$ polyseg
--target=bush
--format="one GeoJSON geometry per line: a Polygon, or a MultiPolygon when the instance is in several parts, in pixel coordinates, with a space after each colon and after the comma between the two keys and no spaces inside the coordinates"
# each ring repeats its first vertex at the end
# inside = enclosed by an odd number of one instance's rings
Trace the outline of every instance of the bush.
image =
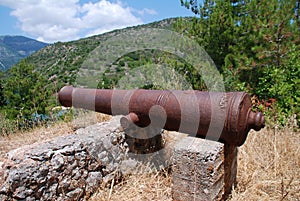
{"type": "Polygon", "coordinates": [[[263,69],[262,75],[259,79],[258,87],[256,91],[260,100],[267,100],[272,98],[276,100],[276,104],[272,107],[276,113],[272,114],[278,123],[282,125],[286,124],[288,119],[295,116],[299,126],[300,124],[300,87],[300,50],[297,50],[295,45],[289,55],[289,61],[286,65],[278,66],[280,67],[270,66],[263,69]]]}
{"type": "Polygon", "coordinates": [[[7,135],[11,134],[17,129],[16,122],[12,120],[9,120],[9,119],[5,117],[7,116],[1,113],[0,114],[0,135],[7,135]]]}

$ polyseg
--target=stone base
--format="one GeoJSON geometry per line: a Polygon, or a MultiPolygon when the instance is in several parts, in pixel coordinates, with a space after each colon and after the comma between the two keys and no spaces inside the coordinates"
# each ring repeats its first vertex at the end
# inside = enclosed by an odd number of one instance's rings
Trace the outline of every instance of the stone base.
{"type": "Polygon", "coordinates": [[[121,178],[122,174],[134,168],[135,161],[127,160],[127,147],[125,144],[125,134],[117,129],[119,122],[119,117],[114,117],[111,121],[93,125],[86,128],[77,130],[75,134],[59,137],[47,142],[28,145],[12,151],[7,154],[6,159],[0,168],[0,201],[21,200],[87,200],[97,190],[100,185],[104,185],[112,180],[121,178]]]}
{"type": "Polygon", "coordinates": [[[231,145],[225,145],[221,143],[192,137],[186,137],[175,146],[173,155],[172,178],[172,194],[173,200],[180,201],[184,201],[195,200],[199,201],[218,200],[225,200],[231,192],[232,186],[236,183],[237,165],[237,148],[231,145]]]}

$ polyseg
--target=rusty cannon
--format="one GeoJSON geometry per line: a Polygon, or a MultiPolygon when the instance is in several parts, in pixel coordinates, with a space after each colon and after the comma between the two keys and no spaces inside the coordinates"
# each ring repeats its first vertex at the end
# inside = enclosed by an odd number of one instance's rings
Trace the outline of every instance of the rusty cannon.
{"type": "Polygon", "coordinates": [[[130,90],[90,89],[84,88],[75,88],[71,86],[65,86],[60,91],[58,95],[60,103],[64,106],[69,107],[81,108],[112,115],[126,115],[120,119],[122,127],[127,127],[131,124],[141,127],[146,127],[150,125],[156,127],[160,127],[170,131],[177,131],[198,137],[205,138],[237,146],[243,145],[251,128],[257,131],[263,128],[265,123],[263,114],[259,112],[254,113],[251,109],[251,100],[249,94],[242,92],[205,92],[193,90],[182,91],[178,90],[146,90],[142,89],[130,90]]]}

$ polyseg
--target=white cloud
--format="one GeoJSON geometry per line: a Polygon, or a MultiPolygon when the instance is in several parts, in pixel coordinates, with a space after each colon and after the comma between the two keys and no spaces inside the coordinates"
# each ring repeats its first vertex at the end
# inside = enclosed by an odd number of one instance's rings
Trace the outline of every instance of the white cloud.
{"type": "Polygon", "coordinates": [[[13,9],[10,15],[16,16],[20,24],[20,28],[25,32],[40,40],[47,42],[63,41],[67,41],[76,39],[94,34],[98,34],[115,29],[139,24],[143,23],[141,19],[133,15],[132,8],[123,6],[120,2],[114,3],[110,2],[107,0],[100,0],[95,3],[90,3],[80,4],[79,0],[66,0],[62,1],[50,0],[20,0],[16,1],[8,0],[0,0],[0,5],[7,6],[13,9]]]}

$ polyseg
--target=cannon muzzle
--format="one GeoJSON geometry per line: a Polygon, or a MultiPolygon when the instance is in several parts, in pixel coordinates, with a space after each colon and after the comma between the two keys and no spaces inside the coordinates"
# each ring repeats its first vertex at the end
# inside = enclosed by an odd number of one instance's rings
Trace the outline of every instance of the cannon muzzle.
{"type": "Polygon", "coordinates": [[[69,107],[82,108],[112,115],[126,115],[121,120],[121,126],[126,127],[133,123],[138,126],[143,127],[151,126],[160,127],[172,131],[177,131],[200,137],[214,140],[233,145],[240,146],[245,142],[250,128],[258,131],[265,126],[263,113],[258,112],[256,113],[251,110],[251,102],[250,97],[247,93],[241,92],[205,92],[193,90],[184,91],[176,90],[145,90],[141,89],[133,90],[88,89],[84,88],[74,88],[71,86],[64,86],[58,94],[60,103],[64,106],[69,107]]]}

